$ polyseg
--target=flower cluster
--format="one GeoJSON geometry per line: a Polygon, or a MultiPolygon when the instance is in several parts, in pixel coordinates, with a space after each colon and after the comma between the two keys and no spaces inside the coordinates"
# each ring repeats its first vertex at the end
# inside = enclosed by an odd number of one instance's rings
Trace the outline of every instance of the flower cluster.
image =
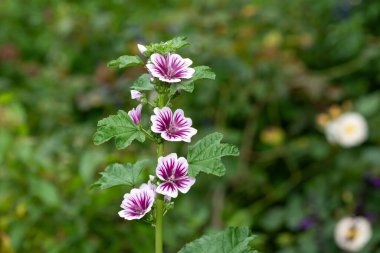
{"type": "Polygon", "coordinates": [[[343,112],[338,106],[334,106],[329,109],[329,114],[320,114],[317,120],[319,124],[323,127],[327,140],[332,144],[336,144],[346,148],[357,146],[363,143],[367,139],[368,135],[368,128],[367,123],[364,117],[360,114],[356,112],[343,112]]]}
{"type": "MultiPolygon", "coordinates": [[[[156,169],[156,177],[151,176],[147,184],[144,184],[137,188],[132,189],[130,193],[125,194],[121,206],[122,210],[117,214],[121,217],[127,220],[140,219],[146,215],[154,206],[155,199],[157,194],[163,195],[165,200],[177,197],[179,192],[183,193],[187,193],[195,182],[195,178],[188,176],[188,161],[183,157],[178,157],[175,152],[166,156],[159,157],[156,169]]],[[[178,109],[173,112],[168,106],[162,108],[156,107],[153,109],[154,115],[150,116],[151,124],[151,131],[164,140],[175,142],[182,141],[187,142],[191,142],[191,137],[197,133],[196,129],[192,127],[192,120],[185,117],[183,109],[178,109]]],[[[153,53],[150,57],[146,66],[152,80],[167,83],[167,85],[181,81],[181,79],[187,79],[192,78],[195,70],[189,67],[193,62],[189,59],[183,59],[180,55],[169,53],[165,55],[161,55],[157,53],[153,53]]],[[[141,117],[142,107],[144,103],[145,95],[138,90],[131,90],[131,98],[141,103],[135,108],[131,109],[128,114],[136,126],[141,123],[141,117]]],[[[144,45],[138,45],[139,51],[143,54],[148,50],[144,45]]]]}

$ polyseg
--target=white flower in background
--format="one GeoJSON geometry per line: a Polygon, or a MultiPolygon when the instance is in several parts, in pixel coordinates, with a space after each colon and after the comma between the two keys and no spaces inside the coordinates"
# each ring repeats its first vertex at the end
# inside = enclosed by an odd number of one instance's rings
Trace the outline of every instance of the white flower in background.
{"type": "Polygon", "coordinates": [[[354,252],[361,250],[368,242],[372,236],[372,232],[370,222],[366,218],[362,217],[345,217],[338,222],[335,228],[335,240],[337,245],[342,249],[347,251],[354,252]]]}
{"type": "Polygon", "coordinates": [[[337,118],[329,122],[326,126],[325,130],[326,136],[329,142],[340,145],[344,147],[351,147],[359,145],[363,143],[367,139],[368,133],[368,128],[367,123],[365,119],[361,114],[353,112],[346,112],[341,115],[337,118]]]}
{"type": "Polygon", "coordinates": [[[329,142],[333,144],[337,144],[337,138],[339,130],[339,124],[338,120],[333,120],[328,122],[325,128],[325,131],[326,137],[328,141],[329,142]]]}

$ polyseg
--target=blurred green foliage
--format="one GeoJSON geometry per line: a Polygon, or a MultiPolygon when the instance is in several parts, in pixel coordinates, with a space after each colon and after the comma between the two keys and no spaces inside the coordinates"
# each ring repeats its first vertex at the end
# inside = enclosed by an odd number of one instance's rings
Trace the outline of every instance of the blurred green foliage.
{"type": "MultiPolygon", "coordinates": [[[[126,188],[114,188],[100,192],[89,190],[90,186],[110,162],[129,163],[155,153],[142,144],[120,151],[115,150],[112,145],[94,146],[91,141],[98,120],[121,109],[132,108],[129,91],[132,81],[144,71],[140,66],[124,72],[105,68],[108,61],[124,54],[138,54],[136,43],[160,42],[176,36],[187,36],[192,45],[179,52],[194,61],[195,65],[210,65],[216,74],[216,81],[203,81],[196,84],[194,93],[177,102],[193,120],[198,131],[195,142],[215,128],[225,134],[226,141],[240,145],[241,158],[226,160],[227,176],[222,179],[201,175],[190,193],[177,199],[175,210],[166,215],[164,232],[167,252],[176,252],[186,243],[211,230],[218,230],[228,226],[249,225],[259,237],[258,247],[263,252],[294,253],[340,252],[333,241],[333,228],[339,218],[355,213],[372,217],[375,234],[363,253],[380,253],[380,190],[365,183],[365,176],[380,176],[380,92],[380,2],[375,0],[297,0],[283,1],[279,0],[141,1],[104,0],[92,1],[27,1],[1,0],[0,8],[0,251],[5,253],[20,252],[76,252],[81,253],[104,252],[153,252],[153,229],[147,224],[125,221],[116,216],[126,188]],[[355,108],[368,119],[370,131],[369,140],[360,147],[345,149],[329,145],[315,123],[315,116],[333,104],[340,104],[350,100],[355,108]],[[310,229],[300,229],[306,218],[314,221],[310,229]]],[[[186,150],[184,145],[172,145],[173,149],[186,150]]]]}

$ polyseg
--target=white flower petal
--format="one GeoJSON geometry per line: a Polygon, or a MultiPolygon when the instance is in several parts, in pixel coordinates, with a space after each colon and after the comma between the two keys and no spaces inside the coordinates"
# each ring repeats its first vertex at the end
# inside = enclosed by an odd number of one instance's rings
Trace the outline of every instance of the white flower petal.
{"type": "Polygon", "coordinates": [[[165,195],[170,197],[175,198],[178,196],[178,191],[174,183],[170,182],[164,182],[157,187],[156,192],[160,194],[165,195]]]}

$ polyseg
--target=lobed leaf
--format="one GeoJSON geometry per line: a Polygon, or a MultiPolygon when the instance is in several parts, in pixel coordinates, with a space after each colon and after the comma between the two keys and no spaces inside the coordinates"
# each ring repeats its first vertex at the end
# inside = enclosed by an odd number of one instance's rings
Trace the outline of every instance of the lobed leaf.
{"type": "Polygon", "coordinates": [[[112,115],[99,121],[97,130],[93,137],[93,141],[95,145],[99,145],[111,139],[111,138],[115,138],[115,144],[117,149],[121,149],[125,148],[131,144],[135,139],[141,142],[145,142],[145,134],[139,130],[130,117],[125,111],[119,110],[117,115],[112,115]]]}
{"type": "Polygon", "coordinates": [[[106,167],[105,171],[100,173],[103,176],[99,180],[92,185],[92,187],[98,187],[101,189],[106,189],[112,187],[121,185],[134,186],[137,184],[138,178],[142,171],[150,162],[148,159],[144,159],[133,164],[128,163],[124,165],[118,163],[112,164],[106,167]]]}
{"type": "Polygon", "coordinates": [[[194,81],[201,79],[210,79],[215,80],[215,74],[211,69],[210,67],[206,66],[198,66],[193,68],[196,70],[193,76],[190,80],[184,81],[176,85],[177,84],[172,84],[170,87],[170,95],[174,95],[177,90],[183,90],[187,92],[192,93],[194,89],[194,81]]]}
{"type": "Polygon", "coordinates": [[[211,174],[218,176],[223,176],[226,170],[221,160],[222,156],[238,156],[239,152],[238,148],[234,145],[230,144],[221,144],[220,142],[224,136],[220,133],[215,132],[209,135],[200,140],[194,145],[189,147],[189,151],[187,157],[189,165],[189,175],[196,176],[200,172],[211,174]]]}
{"type": "Polygon", "coordinates": [[[196,66],[198,67],[194,67],[195,71],[194,76],[193,74],[192,81],[193,81],[201,79],[210,79],[215,80],[216,75],[215,74],[211,69],[209,66],[196,66]]]}
{"type": "Polygon", "coordinates": [[[122,56],[121,56],[115,60],[111,60],[107,65],[109,67],[115,67],[122,68],[134,66],[140,66],[144,65],[144,62],[139,58],[141,57],[135,56],[124,55],[122,56]]]}
{"type": "Polygon", "coordinates": [[[154,90],[155,88],[153,84],[151,82],[151,76],[148,74],[142,74],[133,84],[131,88],[139,91],[145,91],[154,90]]]}
{"type": "Polygon", "coordinates": [[[210,235],[206,235],[194,241],[189,243],[182,248],[178,253],[258,253],[257,251],[251,248],[249,244],[254,238],[250,231],[248,227],[232,227],[220,232],[210,235]]]}
{"type": "Polygon", "coordinates": [[[144,54],[144,55],[148,57],[152,54],[154,53],[165,54],[176,51],[177,50],[185,46],[190,45],[190,43],[188,42],[186,37],[176,37],[171,40],[164,42],[157,43],[153,43],[149,45],[146,46],[147,50],[144,54]]]}

